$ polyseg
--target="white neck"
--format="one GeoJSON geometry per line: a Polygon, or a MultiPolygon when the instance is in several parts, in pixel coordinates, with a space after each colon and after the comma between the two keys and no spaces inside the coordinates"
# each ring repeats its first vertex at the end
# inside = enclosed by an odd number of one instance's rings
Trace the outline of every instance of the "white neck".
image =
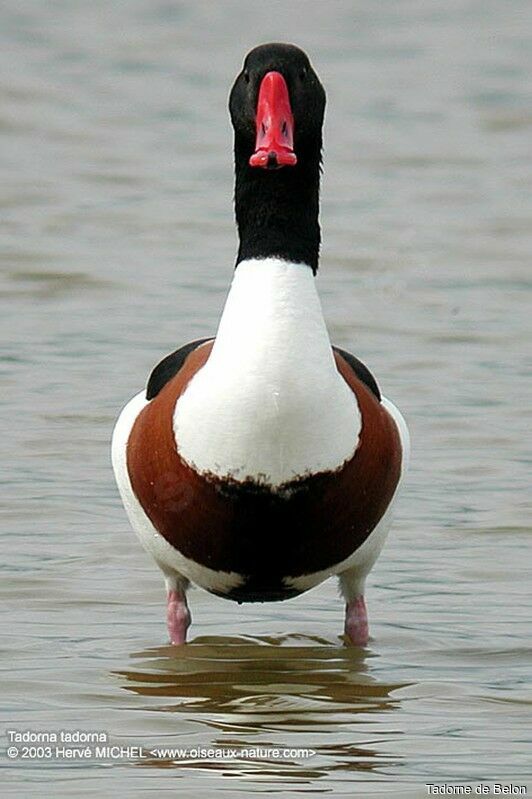
{"type": "Polygon", "coordinates": [[[337,371],[312,272],[308,266],[269,258],[243,261],[237,267],[212,351],[207,363],[196,375],[176,405],[174,423],[177,445],[181,456],[198,470],[242,481],[251,478],[275,487],[300,476],[338,468],[355,451],[360,430],[360,417],[355,397],[337,371]]]}

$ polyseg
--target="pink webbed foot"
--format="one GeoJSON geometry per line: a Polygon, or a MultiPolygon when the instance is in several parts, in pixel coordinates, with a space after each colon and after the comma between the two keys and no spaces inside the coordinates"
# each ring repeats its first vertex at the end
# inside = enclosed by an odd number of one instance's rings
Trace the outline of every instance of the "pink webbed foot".
{"type": "Polygon", "coordinates": [[[191,617],[184,591],[180,591],[172,589],[167,592],[167,625],[171,643],[174,644],[182,644],[186,642],[187,630],[191,621],[191,617]]]}
{"type": "Polygon", "coordinates": [[[369,629],[367,613],[364,597],[362,594],[349,601],[346,605],[345,628],[345,634],[354,645],[359,646],[366,646],[369,636],[369,629]]]}

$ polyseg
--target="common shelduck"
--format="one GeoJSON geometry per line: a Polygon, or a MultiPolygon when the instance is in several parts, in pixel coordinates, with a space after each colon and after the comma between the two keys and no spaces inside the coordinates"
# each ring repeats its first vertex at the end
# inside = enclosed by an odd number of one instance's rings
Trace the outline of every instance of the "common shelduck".
{"type": "Polygon", "coordinates": [[[216,336],[191,342],[164,358],[152,371],[147,384],[123,409],[113,433],[112,461],[121,497],[133,528],[164,574],[167,592],[167,622],[171,643],[184,643],[190,622],[186,593],[191,582],[221,597],[241,602],[269,602],[295,597],[336,574],[346,603],[345,634],[356,646],[368,643],[368,625],[364,594],[365,581],[382,548],[390,524],[391,513],[407,464],[409,447],[407,426],[397,408],[382,396],[373,375],[354,355],[331,345],[315,284],[320,244],[319,191],[325,92],[305,53],[291,44],[264,44],[250,51],[230,93],[229,109],[234,130],[235,212],[240,242],[235,271],[216,336]]]}

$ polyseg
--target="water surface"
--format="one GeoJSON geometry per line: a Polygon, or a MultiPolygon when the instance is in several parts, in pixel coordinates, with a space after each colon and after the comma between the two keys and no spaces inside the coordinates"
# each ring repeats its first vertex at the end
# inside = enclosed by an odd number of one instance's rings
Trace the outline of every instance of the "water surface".
{"type": "Polygon", "coordinates": [[[0,12],[1,252],[2,500],[3,716],[9,728],[105,730],[112,743],[154,747],[288,747],[313,749],[308,758],[188,762],[132,758],[116,762],[2,761],[5,796],[143,796],[170,789],[198,795],[300,794],[427,796],[426,782],[526,783],[530,775],[530,428],[531,170],[530,53],[531,5],[527,2],[313,2],[20,2],[5,1],[0,12]],[[185,341],[214,332],[231,275],[236,243],[232,217],[231,133],[226,108],[228,89],[247,49],[269,39],[293,40],[307,49],[328,91],[322,215],[324,242],[319,286],[332,339],[364,359],[408,420],[413,440],[412,469],[389,542],[368,583],[372,639],[365,650],[348,648],[340,637],[344,612],[333,581],[283,604],[238,606],[193,590],[191,643],[185,650],[166,646],[163,581],[128,528],[109,466],[109,439],[118,410],[142,385],[156,360],[185,341]]]}

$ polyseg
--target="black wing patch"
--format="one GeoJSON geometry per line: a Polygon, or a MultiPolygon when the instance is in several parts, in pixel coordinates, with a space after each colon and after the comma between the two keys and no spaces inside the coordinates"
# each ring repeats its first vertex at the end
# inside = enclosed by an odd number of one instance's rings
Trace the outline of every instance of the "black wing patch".
{"type": "MultiPolygon", "coordinates": [[[[148,401],[156,397],[169,380],[173,378],[181,368],[190,353],[205,342],[210,341],[214,338],[210,337],[196,340],[187,344],[165,357],[153,370],[148,381],[146,391],[146,397],[148,401]]],[[[344,358],[358,377],[380,401],[381,395],[375,379],[367,367],[358,359],[350,353],[334,345],[332,349],[344,358]]]]}
{"type": "Polygon", "coordinates": [[[211,337],[196,340],[187,344],[165,357],[153,370],[148,381],[146,391],[146,398],[148,401],[156,397],[169,380],[173,378],[181,368],[189,354],[202,344],[213,339],[211,337]]]}
{"type": "Polygon", "coordinates": [[[370,390],[380,402],[381,400],[381,394],[379,388],[375,379],[367,367],[363,363],[350,353],[334,345],[332,349],[345,359],[357,376],[370,390]]]}

